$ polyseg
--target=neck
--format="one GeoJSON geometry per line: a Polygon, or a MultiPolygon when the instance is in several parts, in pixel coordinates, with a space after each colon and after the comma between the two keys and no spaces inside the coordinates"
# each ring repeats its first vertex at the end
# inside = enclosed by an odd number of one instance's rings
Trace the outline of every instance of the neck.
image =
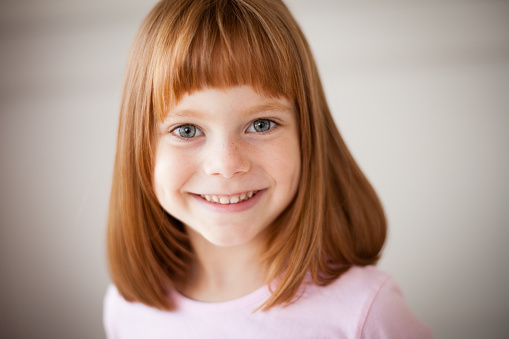
{"type": "Polygon", "coordinates": [[[181,291],[188,297],[195,300],[207,302],[219,302],[231,300],[244,296],[256,290],[265,284],[265,273],[263,266],[259,260],[261,240],[254,240],[247,244],[239,246],[230,246],[226,247],[214,245],[193,230],[189,229],[188,231],[192,245],[196,255],[196,260],[192,267],[190,277],[186,286],[181,291]]]}

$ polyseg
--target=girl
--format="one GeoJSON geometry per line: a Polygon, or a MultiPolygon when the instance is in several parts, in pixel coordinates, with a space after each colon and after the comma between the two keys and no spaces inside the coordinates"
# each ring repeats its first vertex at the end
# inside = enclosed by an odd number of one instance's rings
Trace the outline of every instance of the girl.
{"type": "Polygon", "coordinates": [[[326,103],[316,67],[307,42],[288,10],[279,0],[162,0],[148,15],[136,36],[128,63],[119,124],[119,131],[108,223],[108,256],[113,285],[109,288],[105,301],[105,328],[110,338],[429,338],[431,333],[408,309],[395,282],[386,274],[374,268],[385,240],[386,224],[382,207],[373,189],[351,156],[336,128],[326,103]]]}

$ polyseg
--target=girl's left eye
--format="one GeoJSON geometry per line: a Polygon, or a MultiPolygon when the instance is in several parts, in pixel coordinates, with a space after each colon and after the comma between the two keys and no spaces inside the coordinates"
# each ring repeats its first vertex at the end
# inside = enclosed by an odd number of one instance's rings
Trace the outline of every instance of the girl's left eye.
{"type": "Polygon", "coordinates": [[[272,121],[268,119],[260,119],[256,120],[251,124],[247,130],[247,132],[258,133],[266,132],[273,128],[275,126],[275,122],[272,121]]]}

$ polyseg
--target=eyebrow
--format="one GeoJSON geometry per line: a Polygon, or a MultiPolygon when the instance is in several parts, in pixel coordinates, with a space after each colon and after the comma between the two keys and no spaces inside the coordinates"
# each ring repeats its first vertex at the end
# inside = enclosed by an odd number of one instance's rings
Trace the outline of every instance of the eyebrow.
{"type": "MultiPolygon", "coordinates": [[[[243,117],[249,116],[264,112],[280,112],[284,113],[293,114],[295,110],[291,106],[277,102],[271,102],[250,107],[246,110],[241,112],[243,117]]],[[[167,118],[171,116],[173,118],[199,118],[203,117],[204,113],[196,110],[188,109],[182,109],[168,114],[167,118]]]]}
{"type": "Polygon", "coordinates": [[[172,118],[176,117],[178,118],[182,117],[187,118],[189,117],[194,118],[200,118],[202,115],[203,114],[198,111],[190,109],[181,109],[183,110],[178,110],[174,112],[169,112],[171,113],[167,114],[166,119],[171,117],[172,118]]]}
{"type": "Polygon", "coordinates": [[[272,102],[268,103],[254,106],[248,109],[244,114],[250,116],[248,115],[252,115],[263,112],[272,112],[276,111],[284,113],[289,113],[293,115],[294,111],[293,107],[277,102],[272,102]]]}

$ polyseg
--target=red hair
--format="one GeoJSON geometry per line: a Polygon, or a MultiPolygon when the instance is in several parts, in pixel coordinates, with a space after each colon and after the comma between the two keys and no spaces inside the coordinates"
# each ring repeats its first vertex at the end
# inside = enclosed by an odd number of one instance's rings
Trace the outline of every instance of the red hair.
{"type": "Polygon", "coordinates": [[[166,0],[158,3],[143,22],[134,41],[128,62],[120,114],[118,138],[108,221],[108,254],[111,277],[120,292],[127,300],[140,302],[160,309],[173,310],[174,306],[167,296],[167,289],[186,282],[189,265],[195,259],[187,235],[181,223],[162,209],[153,190],[153,166],[155,126],[183,94],[207,87],[223,88],[250,84],[256,91],[275,97],[283,96],[295,102],[299,121],[302,169],[298,191],[293,201],[271,226],[267,236],[263,259],[268,269],[267,282],[282,276],[281,281],[264,305],[264,309],[292,301],[308,271],[317,285],[325,285],[336,279],[352,265],[369,265],[377,262],[386,237],[386,222],[382,206],[375,192],[349,152],[332,119],[310,49],[299,27],[284,4],[278,0],[166,0]]]}

